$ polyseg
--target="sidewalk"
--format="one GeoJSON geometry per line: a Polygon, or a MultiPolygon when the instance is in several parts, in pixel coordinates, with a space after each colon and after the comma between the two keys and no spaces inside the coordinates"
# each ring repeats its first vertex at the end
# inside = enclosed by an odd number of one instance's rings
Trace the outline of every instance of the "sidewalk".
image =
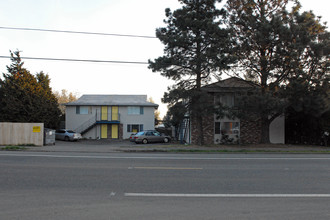
{"type": "Polygon", "coordinates": [[[259,145],[216,145],[208,146],[186,145],[172,143],[166,144],[162,143],[152,144],[145,144],[147,145],[133,143],[126,140],[122,141],[116,140],[80,140],[82,141],[74,142],[56,141],[56,145],[49,145],[41,147],[26,147],[25,151],[36,152],[65,152],[98,153],[130,152],[158,152],[181,153],[330,153],[330,147],[318,146],[308,146],[286,145],[279,144],[259,145]]]}

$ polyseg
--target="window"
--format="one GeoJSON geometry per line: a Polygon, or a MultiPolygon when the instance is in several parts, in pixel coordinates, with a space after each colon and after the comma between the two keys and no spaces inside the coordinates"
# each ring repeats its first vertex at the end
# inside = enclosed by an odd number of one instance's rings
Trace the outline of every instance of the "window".
{"type": "Polygon", "coordinates": [[[224,106],[233,107],[234,105],[234,94],[229,93],[227,94],[223,94],[220,98],[221,105],[222,103],[224,106]]]}
{"type": "Polygon", "coordinates": [[[215,122],[215,134],[220,134],[220,122],[215,122]]]}
{"type": "Polygon", "coordinates": [[[141,106],[129,106],[128,109],[128,115],[143,115],[144,113],[144,108],[141,106]]]}
{"type": "Polygon", "coordinates": [[[220,105],[220,104],[224,106],[231,107],[233,107],[235,104],[235,94],[233,93],[224,93],[220,94],[217,94],[215,97],[215,101],[214,99],[215,105],[220,105]]]}
{"type": "Polygon", "coordinates": [[[218,94],[214,96],[214,103],[217,107],[218,106],[221,104],[220,101],[220,97],[222,97],[218,94]]]}
{"type": "Polygon", "coordinates": [[[215,122],[215,129],[214,127],[215,134],[229,135],[230,134],[239,134],[240,125],[239,122],[215,122]]]}
{"type": "Polygon", "coordinates": [[[221,128],[220,126],[221,132],[221,134],[239,134],[239,122],[221,122],[221,128]]]}
{"type": "Polygon", "coordinates": [[[88,106],[76,106],[76,114],[87,114],[91,113],[91,112],[88,106]]]}
{"type": "Polygon", "coordinates": [[[142,131],[143,131],[143,124],[128,124],[127,127],[127,132],[131,132],[136,133],[142,131]]]}

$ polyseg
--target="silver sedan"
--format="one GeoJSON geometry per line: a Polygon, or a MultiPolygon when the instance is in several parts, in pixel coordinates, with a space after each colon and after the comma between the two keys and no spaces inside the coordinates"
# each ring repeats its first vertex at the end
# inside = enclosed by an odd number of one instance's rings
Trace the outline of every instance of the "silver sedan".
{"type": "Polygon", "coordinates": [[[58,129],[60,130],[56,130],[55,135],[55,137],[57,140],[74,141],[82,139],[82,137],[80,133],[77,133],[71,130],[63,129],[58,129]]]}
{"type": "Polygon", "coordinates": [[[135,144],[136,143],[141,143],[145,144],[149,143],[160,142],[168,143],[170,141],[170,137],[165,135],[163,135],[156,131],[152,130],[147,130],[149,131],[142,131],[137,133],[134,137],[135,144]]]}

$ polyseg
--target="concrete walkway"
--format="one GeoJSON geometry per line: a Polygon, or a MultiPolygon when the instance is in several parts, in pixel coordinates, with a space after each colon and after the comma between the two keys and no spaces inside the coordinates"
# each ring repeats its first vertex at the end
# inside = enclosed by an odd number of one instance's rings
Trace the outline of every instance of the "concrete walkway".
{"type": "Polygon", "coordinates": [[[330,147],[314,146],[303,146],[275,144],[265,145],[220,145],[206,146],[186,145],[173,143],[163,144],[165,143],[147,144],[146,145],[133,143],[126,140],[122,141],[116,140],[80,140],[82,141],[74,142],[56,141],[56,145],[49,145],[41,147],[26,147],[26,151],[37,152],[71,152],[102,153],[125,152],[173,152],[192,153],[194,152],[199,153],[203,152],[208,153],[260,153],[264,152],[283,153],[330,153],[330,147]]]}

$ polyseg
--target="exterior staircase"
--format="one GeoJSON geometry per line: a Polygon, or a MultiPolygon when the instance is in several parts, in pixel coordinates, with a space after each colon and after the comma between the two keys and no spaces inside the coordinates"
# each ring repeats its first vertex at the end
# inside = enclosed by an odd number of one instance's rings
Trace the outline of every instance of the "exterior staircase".
{"type": "Polygon", "coordinates": [[[95,126],[97,121],[96,119],[96,115],[90,118],[90,119],[86,121],[82,124],[78,126],[75,130],[77,132],[82,134],[82,135],[89,131],[91,129],[95,126]]]}
{"type": "Polygon", "coordinates": [[[83,135],[84,134],[90,130],[95,126],[98,124],[119,124],[120,122],[120,114],[118,113],[111,114],[106,117],[112,120],[102,120],[100,115],[97,113],[94,115],[89,119],[80,125],[75,129],[73,130],[83,135]]]}

